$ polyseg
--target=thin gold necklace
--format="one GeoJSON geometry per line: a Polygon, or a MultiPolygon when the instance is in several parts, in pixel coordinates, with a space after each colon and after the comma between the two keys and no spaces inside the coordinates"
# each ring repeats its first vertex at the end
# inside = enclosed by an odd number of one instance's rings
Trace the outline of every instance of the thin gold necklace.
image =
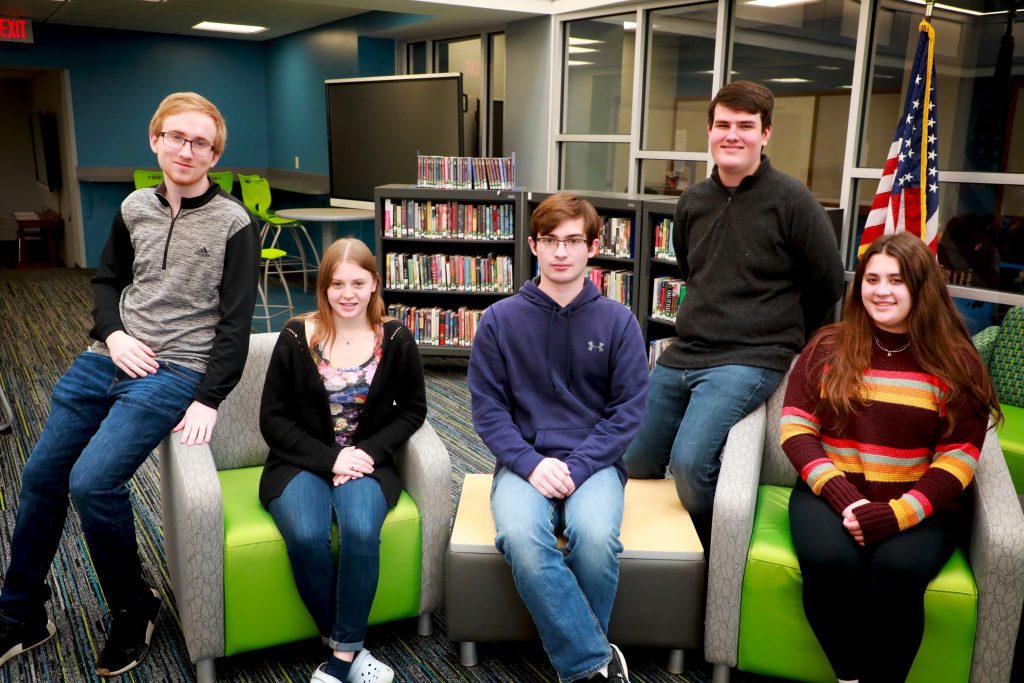
{"type": "Polygon", "coordinates": [[[910,345],[910,340],[904,345],[900,348],[891,350],[883,346],[876,336],[873,335],[874,342],[880,349],[886,352],[888,357],[892,357],[893,353],[898,353],[903,351],[907,349],[910,345]]]}

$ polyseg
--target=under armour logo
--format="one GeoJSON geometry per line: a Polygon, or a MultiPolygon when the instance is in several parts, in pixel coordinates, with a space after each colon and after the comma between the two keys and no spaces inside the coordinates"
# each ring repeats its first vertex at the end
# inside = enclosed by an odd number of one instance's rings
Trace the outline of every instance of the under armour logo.
{"type": "Polygon", "coordinates": [[[588,351],[604,352],[604,342],[600,342],[588,341],[588,351]]]}
{"type": "Polygon", "coordinates": [[[199,247],[201,248],[197,249],[194,253],[199,256],[205,257],[209,257],[210,255],[209,251],[204,247],[199,247]]]}

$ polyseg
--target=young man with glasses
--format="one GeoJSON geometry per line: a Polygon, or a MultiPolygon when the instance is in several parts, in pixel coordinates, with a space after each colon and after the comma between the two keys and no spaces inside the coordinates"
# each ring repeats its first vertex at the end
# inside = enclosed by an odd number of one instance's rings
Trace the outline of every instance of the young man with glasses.
{"type": "Polygon", "coordinates": [[[490,503],[497,530],[496,545],[511,567],[514,580],[560,680],[629,681],[623,654],[607,640],[608,625],[618,581],[621,524],[626,473],[621,454],[639,429],[644,409],[647,369],[644,344],[637,321],[626,307],[603,296],[586,276],[587,260],[598,252],[599,219],[591,204],[565,192],[545,199],[532,214],[529,243],[539,265],[539,278],[525,283],[517,294],[487,308],[475,337],[468,372],[474,427],[497,459],[490,503]],[[563,532],[569,543],[566,557],[557,547],[557,536],[563,532]]]}
{"type": "Polygon", "coordinates": [[[681,501],[691,516],[705,549],[710,552],[712,508],[720,467],[720,454],[730,428],[768,397],[807,340],[843,292],[843,268],[833,230],[825,210],[803,183],[773,168],[763,151],[772,131],[773,94],[767,87],[748,81],[738,81],[724,86],[709,105],[707,133],[714,166],[712,177],[683,191],[675,209],[673,237],[678,265],[688,287],[675,318],[676,337],[659,358],[650,378],[650,395],[643,427],[624,457],[631,477],[660,479],[669,465],[681,501]]]}
{"type": "Polygon", "coordinates": [[[160,187],[134,191],[120,205],[93,281],[93,344],[54,386],[50,415],[23,472],[9,562],[0,593],[0,664],[52,638],[57,630],[44,609],[51,592],[45,580],[61,539],[70,497],[74,501],[89,551],[111,615],[106,640],[95,667],[99,676],[114,676],[134,668],[147,652],[161,604],[158,592],[145,583],[137,548],[135,527],[127,483],[158,443],[172,429],[187,446],[209,442],[219,406],[238,381],[244,367],[255,300],[259,257],[259,226],[242,204],[209,180],[207,173],[221,156],[227,136],[223,117],[213,104],[195,92],[168,95],[150,120],[150,145],[165,176],[160,187]]]}

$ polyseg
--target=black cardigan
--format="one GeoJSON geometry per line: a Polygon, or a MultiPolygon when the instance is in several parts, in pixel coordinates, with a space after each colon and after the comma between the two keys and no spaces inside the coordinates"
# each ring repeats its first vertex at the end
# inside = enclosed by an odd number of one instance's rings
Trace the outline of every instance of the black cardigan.
{"type": "MultiPolygon", "coordinates": [[[[336,445],[326,389],[309,352],[303,320],[288,322],[278,339],[269,365],[260,408],[260,430],[270,449],[260,484],[260,500],[264,506],[281,494],[290,480],[303,469],[329,480],[334,476],[332,470],[341,447],[336,445]]],[[[393,455],[423,423],[426,415],[426,403],[422,362],[413,335],[401,322],[391,320],[384,323],[381,360],[373,379],[352,442],[374,459],[374,472],[369,475],[379,481],[389,506],[396,504],[401,492],[401,485],[393,455]]]]}

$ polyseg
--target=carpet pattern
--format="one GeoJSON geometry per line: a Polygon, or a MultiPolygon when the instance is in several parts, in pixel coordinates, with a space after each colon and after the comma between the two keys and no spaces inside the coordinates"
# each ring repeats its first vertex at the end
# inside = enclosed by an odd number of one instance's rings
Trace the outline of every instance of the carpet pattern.
{"type": "MultiPolygon", "coordinates": [[[[80,271],[56,270],[36,273],[0,271],[0,320],[4,321],[0,344],[0,383],[14,408],[15,422],[11,433],[0,435],[0,571],[6,570],[18,501],[21,470],[38,437],[48,413],[52,386],[77,354],[85,349],[91,320],[91,295],[86,274],[80,271]]],[[[95,658],[106,637],[103,626],[104,598],[95,577],[76,513],[72,511],[48,580],[53,592],[48,611],[59,631],[55,640],[0,667],[0,683],[100,681],[92,672],[95,658]]],[[[416,636],[414,619],[370,628],[367,645],[396,671],[396,681],[554,682],[558,680],[538,642],[479,645],[480,665],[468,669],[460,664],[457,645],[446,640],[444,613],[434,614],[435,634],[427,638],[416,636]]],[[[166,602],[148,657],[137,669],[112,681],[195,681],[195,672],[187,653],[167,573],[160,520],[159,473],[154,454],[139,471],[130,485],[142,561],[150,583],[158,589],[166,602]]],[[[454,468],[452,494],[454,507],[466,472],[491,472],[494,460],[474,432],[469,416],[464,361],[441,361],[427,363],[428,418],[451,453],[454,468]]],[[[326,658],[326,650],[315,640],[217,660],[218,680],[235,683],[308,682],[311,671],[326,658]]],[[[625,651],[634,683],[707,683],[707,674],[692,670],[681,676],[669,675],[663,668],[668,655],[665,651],[630,648],[625,651]]]]}

